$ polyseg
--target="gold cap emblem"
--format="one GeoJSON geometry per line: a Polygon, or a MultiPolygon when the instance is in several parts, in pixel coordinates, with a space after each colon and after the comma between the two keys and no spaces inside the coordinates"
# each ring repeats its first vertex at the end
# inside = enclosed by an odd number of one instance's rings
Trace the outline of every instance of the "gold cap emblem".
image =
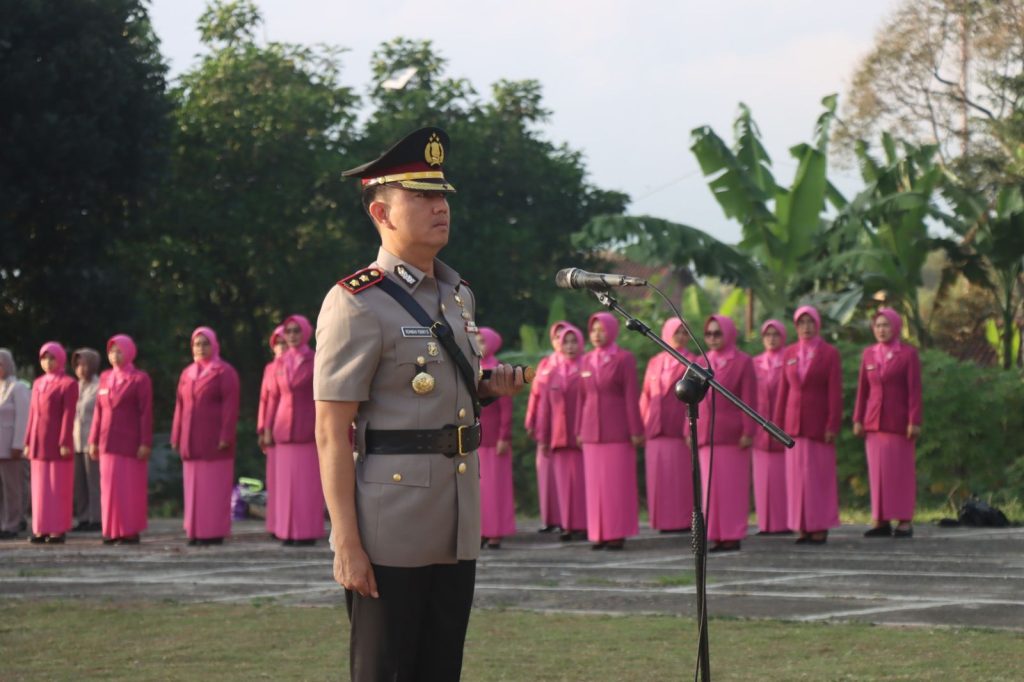
{"type": "Polygon", "coordinates": [[[425,395],[431,393],[435,387],[435,379],[429,374],[425,372],[420,372],[415,375],[411,382],[411,385],[414,392],[419,395],[425,395]]]}
{"type": "Polygon", "coordinates": [[[425,161],[432,166],[439,166],[443,163],[445,154],[444,149],[437,134],[433,133],[429,139],[424,151],[425,161]]]}

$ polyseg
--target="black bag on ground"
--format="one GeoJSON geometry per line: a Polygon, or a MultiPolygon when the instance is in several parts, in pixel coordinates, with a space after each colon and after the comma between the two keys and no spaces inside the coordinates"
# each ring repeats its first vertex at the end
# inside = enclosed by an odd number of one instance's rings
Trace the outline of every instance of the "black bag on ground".
{"type": "Polygon", "coordinates": [[[958,517],[961,524],[969,526],[982,527],[1006,527],[1010,525],[1008,520],[1004,513],[999,509],[990,505],[983,501],[976,498],[972,498],[966,501],[958,511],[958,517]]]}

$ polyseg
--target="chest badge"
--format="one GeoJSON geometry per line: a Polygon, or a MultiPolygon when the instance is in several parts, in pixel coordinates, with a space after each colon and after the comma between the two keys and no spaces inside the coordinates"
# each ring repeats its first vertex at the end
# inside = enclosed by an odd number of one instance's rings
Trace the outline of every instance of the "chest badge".
{"type": "Polygon", "coordinates": [[[428,341],[427,346],[428,355],[435,357],[439,355],[440,351],[439,347],[437,342],[432,341],[428,341]]]}

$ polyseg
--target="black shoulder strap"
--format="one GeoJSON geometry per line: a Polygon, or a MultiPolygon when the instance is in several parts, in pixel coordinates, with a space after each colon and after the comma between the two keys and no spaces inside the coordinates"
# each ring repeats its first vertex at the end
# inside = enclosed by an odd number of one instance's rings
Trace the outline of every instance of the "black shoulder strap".
{"type": "Polygon", "coordinates": [[[474,412],[474,418],[479,419],[481,406],[477,390],[477,376],[468,360],[458,346],[451,328],[442,322],[434,320],[412,296],[394,281],[384,276],[377,286],[387,293],[397,302],[421,325],[429,328],[431,332],[438,340],[455,362],[459,372],[462,377],[471,398],[474,412]]]}

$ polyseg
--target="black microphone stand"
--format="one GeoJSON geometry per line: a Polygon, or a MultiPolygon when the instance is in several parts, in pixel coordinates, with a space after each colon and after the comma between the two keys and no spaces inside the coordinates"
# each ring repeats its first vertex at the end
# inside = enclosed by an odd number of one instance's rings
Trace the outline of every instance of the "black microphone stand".
{"type": "Polygon", "coordinates": [[[689,360],[658,336],[647,325],[624,310],[608,290],[593,290],[594,295],[603,306],[616,312],[626,320],[626,327],[645,336],[686,367],[687,371],[675,386],[676,397],[688,405],[688,417],[690,433],[691,471],[693,490],[693,507],[691,529],[691,544],[695,559],[695,590],[697,602],[697,616],[699,632],[698,649],[698,668],[702,682],[710,682],[710,660],[706,602],[706,578],[707,532],[702,505],[703,496],[698,455],[697,432],[698,406],[705,396],[709,388],[713,388],[756,422],[774,438],[788,447],[793,447],[794,440],[781,429],[763,417],[715,380],[713,372],[689,360]]]}

